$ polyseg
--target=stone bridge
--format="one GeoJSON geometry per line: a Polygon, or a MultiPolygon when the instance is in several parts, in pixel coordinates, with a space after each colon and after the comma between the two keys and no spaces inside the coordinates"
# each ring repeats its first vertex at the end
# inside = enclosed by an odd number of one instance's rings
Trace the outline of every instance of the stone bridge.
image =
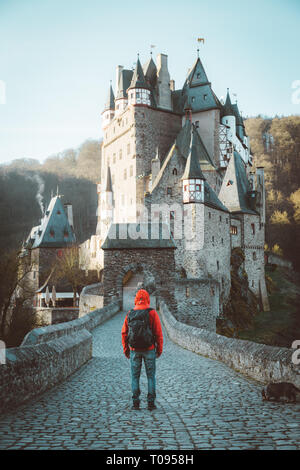
{"type": "Polygon", "coordinates": [[[125,314],[119,312],[95,328],[91,329],[93,344],[92,358],[66,379],[51,389],[35,397],[11,411],[3,412],[0,421],[0,449],[187,449],[300,449],[300,404],[288,404],[263,402],[261,398],[261,383],[237,372],[222,362],[198,354],[182,347],[171,340],[168,334],[180,343],[180,338],[176,336],[165,313],[161,310],[164,321],[164,353],[157,361],[157,410],[148,411],[146,407],[146,377],[143,369],[141,384],[141,411],[131,411],[130,373],[129,362],[122,353],[120,333],[125,314]]]}

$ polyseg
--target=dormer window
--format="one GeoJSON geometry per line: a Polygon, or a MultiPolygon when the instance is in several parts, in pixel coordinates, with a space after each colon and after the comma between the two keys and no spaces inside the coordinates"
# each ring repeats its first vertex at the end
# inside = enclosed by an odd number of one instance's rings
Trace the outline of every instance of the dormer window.
{"type": "Polygon", "coordinates": [[[201,75],[200,73],[197,73],[197,79],[199,79],[201,75]]]}
{"type": "Polygon", "coordinates": [[[195,97],[192,97],[191,100],[192,104],[195,100],[195,97]]]}
{"type": "Polygon", "coordinates": [[[203,97],[204,100],[208,99],[207,98],[207,94],[204,94],[203,97]]]}

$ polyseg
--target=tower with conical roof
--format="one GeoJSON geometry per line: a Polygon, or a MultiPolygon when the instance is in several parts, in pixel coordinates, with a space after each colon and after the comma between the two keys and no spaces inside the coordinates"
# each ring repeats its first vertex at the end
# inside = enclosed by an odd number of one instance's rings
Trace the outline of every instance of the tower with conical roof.
{"type": "Polygon", "coordinates": [[[111,122],[114,117],[115,113],[115,99],[111,83],[110,86],[107,98],[104,109],[102,113],[102,128],[104,128],[111,122]]]}
{"type": "Polygon", "coordinates": [[[146,105],[150,106],[150,90],[145,78],[143,70],[138,56],[136,65],[128,91],[129,98],[128,102],[132,105],[146,105]]]}
{"type": "Polygon", "coordinates": [[[200,161],[197,149],[196,140],[196,131],[193,126],[191,137],[191,142],[189,154],[186,163],[185,169],[181,179],[182,179],[183,201],[184,204],[191,203],[204,203],[204,184],[205,178],[200,167],[200,161]]]}

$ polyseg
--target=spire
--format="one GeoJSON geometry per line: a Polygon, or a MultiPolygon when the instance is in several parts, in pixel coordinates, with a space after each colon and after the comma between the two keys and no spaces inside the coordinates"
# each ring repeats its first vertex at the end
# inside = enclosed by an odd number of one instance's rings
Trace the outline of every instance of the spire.
{"type": "Polygon", "coordinates": [[[229,115],[235,116],[235,114],[232,105],[229,92],[229,88],[227,88],[227,94],[225,103],[222,110],[222,116],[231,116],[229,115]]]}
{"type": "Polygon", "coordinates": [[[144,88],[149,89],[149,87],[146,82],[143,70],[138,55],[136,66],[134,71],[129,89],[134,88],[144,88]]]}
{"type": "Polygon", "coordinates": [[[112,183],[110,167],[108,165],[107,170],[106,187],[105,191],[108,192],[112,192],[112,183]]]}
{"type": "Polygon", "coordinates": [[[191,138],[189,154],[187,160],[184,173],[181,179],[183,180],[194,179],[199,179],[206,180],[202,172],[199,161],[200,160],[200,156],[198,152],[198,148],[196,138],[197,138],[196,133],[196,129],[192,126],[191,138]]]}
{"type": "Polygon", "coordinates": [[[115,108],[115,99],[113,91],[111,81],[110,83],[110,87],[107,99],[104,110],[114,110],[115,108]]]}

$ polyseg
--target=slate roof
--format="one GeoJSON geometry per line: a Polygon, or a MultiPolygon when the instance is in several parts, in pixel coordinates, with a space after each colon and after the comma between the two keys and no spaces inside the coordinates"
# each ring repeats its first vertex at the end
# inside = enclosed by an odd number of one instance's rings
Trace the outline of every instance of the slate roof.
{"type": "Polygon", "coordinates": [[[116,96],[116,99],[125,98],[127,98],[127,89],[129,88],[132,78],[133,74],[132,70],[123,69],[121,72],[118,85],[118,92],[116,96]]]}
{"type": "Polygon", "coordinates": [[[112,109],[111,110],[115,109],[115,100],[113,91],[112,86],[111,84],[110,87],[106,103],[105,104],[104,111],[108,110],[112,109]]]}
{"type": "Polygon", "coordinates": [[[231,157],[225,173],[219,196],[220,201],[228,208],[230,212],[239,212],[253,214],[257,215],[257,212],[250,208],[248,197],[249,191],[251,191],[251,187],[247,177],[245,165],[241,157],[235,150],[231,157]]]}
{"type": "Polygon", "coordinates": [[[190,138],[190,145],[189,154],[186,163],[185,169],[183,175],[181,179],[199,179],[206,180],[202,172],[200,165],[200,160],[199,147],[196,142],[197,138],[196,134],[198,134],[193,125],[192,130],[190,138]]]}
{"type": "Polygon", "coordinates": [[[31,246],[31,248],[52,247],[65,247],[76,242],[75,235],[70,225],[60,198],[59,196],[54,196],[51,200],[47,210],[42,220],[40,225],[31,230],[31,232],[27,240],[27,246],[31,246]]]}
{"type": "Polygon", "coordinates": [[[124,249],[128,250],[129,249],[175,249],[176,247],[173,239],[170,233],[169,226],[166,224],[151,223],[153,224],[141,223],[142,224],[134,223],[113,223],[110,227],[107,237],[101,247],[103,250],[124,249]],[[136,239],[137,232],[141,232],[141,237],[136,239]]]}
{"type": "Polygon", "coordinates": [[[146,82],[144,74],[139,58],[138,57],[135,69],[133,73],[132,79],[130,84],[129,89],[136,88],[144,88],[149,89],[149,85],[146,82]]]}
{"type": "Polygon", "coordinates": [[[224,106],[222,108],[221,113],[221,117],[228,116],[235,116],[235,114],[232,105],[229,92],[229,89],[227,89],[227,94],[224,106]]]}

